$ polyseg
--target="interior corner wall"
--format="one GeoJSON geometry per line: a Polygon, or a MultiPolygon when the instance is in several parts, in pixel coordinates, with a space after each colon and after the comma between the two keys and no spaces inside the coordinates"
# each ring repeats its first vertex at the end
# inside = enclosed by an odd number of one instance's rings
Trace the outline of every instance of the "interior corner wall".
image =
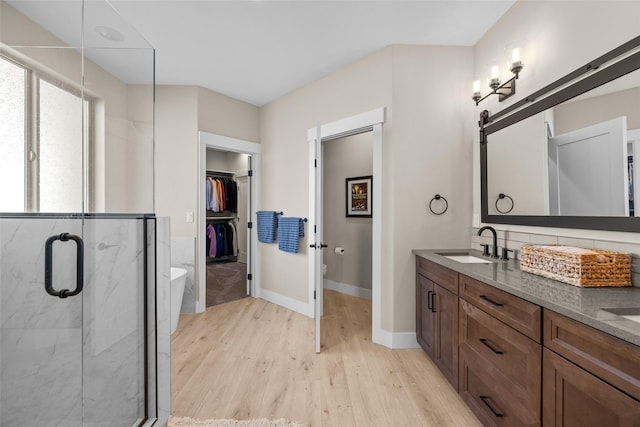
{"type": "Polygon", "coordinates": [[[198,100],[198,131],[207,132],[256,143],[260,143],[259,138],[259,108],[255,106],[203,88],[197,88],[198,100]]]}
{"type": "MultiPolygon", "coordinates": [[[[309,197],[309,150],[306,132],[321,123],[327,123],[386,106],[386,120],[383,131],[384,147],[388,144],[393,121],[391,82],[391,48],[386,48],[321,79],[263,106],[260,110],[260,132],[262,168],[261,197],[257,210],[270,210],[283,211],[286,216],[308,217],[309,197]]],[[[307,224],[304,237],[300,242],[300,251],[297,255],[279,251],[276,244],[258,243],[261,260],[261,288],[304,304],[309,304],[307,250],[309,242],[313,242],[312,224],[307,224]]],[[[383,246],[392,238],[389,233],[391,216],[384,216],[389,219],[383,226],[382,238],[383,246]]],[[[383,265],[382,281],[392,285],[388,269],[383,265]]],[[[383,183],[383,192],[387,191],[389,184],[383,183]]]]}
{"type": "MultiPolygon", "coordinates": [[[[372,291],[372,218],[346,216],[346,179],[364,176],[371,176],[373,172],[373,133],[366,133],[324,142],[323,197],[324,202],[323,215],[323,242],[329,246],[323,253],[323,259],[327,267],[326,279],[338,284],[365,289],[372,291]],[[345,249],[344,254],[336,254],[334,250],[337,246],[345,249]]],[[[374,176],[372,185],[379,185],[374,176]]]]}
{"type": "MultiPolygon", "coordinates": [[[[475,108],[476,121],[481,110],[488,109],[492,114],[518,101],[580,67],[599,56],[636,37],[640,26],[640,2],[599,0],[595,1],[555,1],[549,2],[517,1],[493,27],[486,33],[474,47],[475,66],[475,79],[480,79],[488,75],[492,64],[507,64],[511,48],[520,47],[524,68],[519,78],[516,95],[499,104],[495,96],[475,108]]],[[[495,224],[495,228],[519,232],[583,238],[591,238],[627,242],[637,242],[637,233],[609,232],[605,231],[516,226],[495,224]]],[[[480,215],[479,148],[474,148],[474,202],[473,213],[480,215]]],[[[474,147],[478,146],[478,129],[474,122],[471,126],[474,136],[474,147]]],[[[487,91],[487,84],[483,82],[483,92],[487,91]]]]}

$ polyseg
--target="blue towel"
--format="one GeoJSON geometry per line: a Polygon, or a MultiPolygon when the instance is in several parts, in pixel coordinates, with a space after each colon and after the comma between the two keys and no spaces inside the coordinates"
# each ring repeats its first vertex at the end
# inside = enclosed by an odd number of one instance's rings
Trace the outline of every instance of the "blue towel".
{"type": "Polygon", "coordinates": [[[261,243],[274,243],[276,239],[276,231],[278,223],[278,214],[274,211],[257,211],[257,217],[258,239],[261,243]]]}
{"type": "Polygon", "coordinates": [[[278,220],[278,246],[281,251],[292,253],[297,253],[299,246],[299,239],[304,236],[304,222],[302,218],[287,217],[283,217],[278,220]]]}

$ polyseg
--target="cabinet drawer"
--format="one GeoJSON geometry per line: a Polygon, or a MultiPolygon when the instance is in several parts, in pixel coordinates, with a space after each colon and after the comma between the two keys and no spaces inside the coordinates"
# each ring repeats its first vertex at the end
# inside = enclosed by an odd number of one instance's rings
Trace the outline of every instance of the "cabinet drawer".
{"type": "Polygon", "coordinates": [[[417,273],[429,279],[453,293],[458,295],[458,273],[452,270],[420,257],[416,257],[417,263],[417,273]]]}
{"type": "Polygon", "coordinates": [[[460,296],[520,332],[537,342],[541,344],[541,325],[542,309],[538,306],[494,287],[481,282],[464,275],[460,275],[460,296]]]}
{"type": "Polygon", "coordinates": [[[511,384],[504,378],[498,368],[494,366],[467,349],[463,347],[460,351],[460,381],[459,394],[485,426],[540,426],[540,398],[535,401],[530,401],[514,398],[511,384]]]}
{"type": "Polygon", "coordinates": [[[460,300],[460,318],[459,339],[460,345],[476,353],[498,369],[514,386],[511,395],[529,401],[540,403],[541,353],[541,345],[496,319],[464,300],[460,300]]]}
{"type": "Polygon", "coordinates": [[[631,344],[549,310],[544,310],[544,345],[548,348],[580,366],[610,384],[618,388],[636,399],[640,401],[640,347],[631,344]]]}

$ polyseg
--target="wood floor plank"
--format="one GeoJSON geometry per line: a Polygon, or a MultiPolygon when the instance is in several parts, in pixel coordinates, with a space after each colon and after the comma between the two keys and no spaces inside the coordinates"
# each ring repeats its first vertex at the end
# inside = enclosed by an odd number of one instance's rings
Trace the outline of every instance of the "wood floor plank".
{"type": "Polygon", "coordinates": [[[208,308],[203,314],[181,316],[179,328],[172,336],[172,415],[199,418],[230,418],[241,419],[264,418],[283,418],[315,426],[480,426],[479,422],[422,350],[392,350],[371,342],[371,302],[332,291],[325,291],[325,315],[322,321],[322,353],[316,355],[314,347],[314,320],[260,299],[248,298],[208,308]]]}

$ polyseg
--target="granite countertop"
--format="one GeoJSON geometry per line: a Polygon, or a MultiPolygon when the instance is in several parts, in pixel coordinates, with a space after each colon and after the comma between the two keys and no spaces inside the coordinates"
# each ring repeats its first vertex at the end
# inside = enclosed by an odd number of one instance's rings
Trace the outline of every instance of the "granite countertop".
{"type": "Polygon", "coordinates": [[[640,346],[640,288],[634,287],[578,287],[519,270],[519,261],[514,260],[504,261],[496,260],[490,263],[462,263],[448,259],[439,254],[466,252],[482,259],[481,251],[463,249],[459,250],[453,249],[427,250],[415,249],[411,251],[416,255],[488,284],[533,303],[578,321],[633,344],[640,346]],[[621,316],[632,313],[638,315],[635,321],[621,316]]]}

